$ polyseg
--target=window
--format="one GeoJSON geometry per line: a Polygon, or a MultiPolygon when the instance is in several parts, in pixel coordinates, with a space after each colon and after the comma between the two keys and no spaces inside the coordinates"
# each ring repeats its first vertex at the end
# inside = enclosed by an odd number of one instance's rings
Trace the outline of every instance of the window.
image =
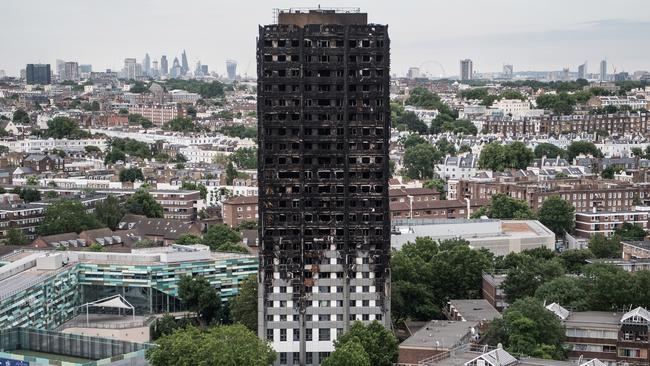
{"type": "Polygon", "coordinates": [[[286,341],[287,339],[287,329],[280,329],[280,341],[286,341]]]}
{"type": "Polygon", "coordinates": [[[271,341],[272,342],[274,337],[273,336],[273,331],[275,330],[271,329],[267,329],[267,340],[271,341]]]}
{"type": "Polygon", "coordinates": [[[330,339],[330,329],[328,328],[320,328],[319,331],[319,341],[329,341],[330,339]]]}

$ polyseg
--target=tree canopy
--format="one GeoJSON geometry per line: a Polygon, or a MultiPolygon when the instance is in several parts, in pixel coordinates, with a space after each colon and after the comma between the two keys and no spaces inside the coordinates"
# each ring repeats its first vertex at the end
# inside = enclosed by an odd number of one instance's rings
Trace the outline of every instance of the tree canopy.
{"type": "Polygon", "coordinates": [[[540,301],[532,298],[524,298],[513,303],[505,311],[502,318],[493,320],[489,325],[486,335],[486,343],[493,346],[501,343],[508,352],[519,354],[542,358],[549,358],[561,360],[566,358],[562,344],[565,338],[565,330],[557,316],[546,309],[540,301]]]}
{"type": "Polygon", "coordinates": [[[231,320],[235,323],[240,323],[244,325],[252,331],[257,331],[258,316],[257,309],[258,284],[256,275],[252,275],[239,283],[238,295],[228,301],[228,305],[230,309],[231,320]]]}
{"type": "Polygon", "coordinates": [[[147,360],[154,366],[187,365],[225,365],[268,366],[274,362],[277,356],[268,342],[262,340],[253,332],[242,325],[225,325],[212,327],[204,331],[192,326],[176,330],[172,333],[159,338],[156,342],[158,346],[148,350],[146,354],[147,360]]]}
{"type": "Polygon", "coordinates": [[[428,143],[421,143],[407,148],[404,155],[404,166],[406,170],[406,176],[412,179],[429,179],[433,177],[435,164],[444,156],[432,145],[428,143]]]}
{"type": "Polygon", "coordinates": [[[209,246],[212,251],[223,251],[246,252],[245,248],[239,244],[241,241],[241,237],[240,233],[232,229],[226,224],[211,225],[203,236],[202,243],[207,246],[209,246]]]}
{"type": "Polygon", "coordinates": [[[144,189],[139,189],[130,197],[128,199],[125,205],[126,210],[130,213],[138,215],[143,215],[152,218],[163,218],[163,209],[161,205],[144,189]]]}
{"type": "Polygon", "coordinates": [[[39,227],[38,232],[42,236],[74,232],[78,233],[82,231],[100,228],[102,226],[95,216],[86,212],[86,208],[79,201],[73,200],[60,200],[49,205],[46,210],[44,218],[39,227]]]}
{"type": "MultiPolygon", "coordinates": [[[[378,322],[374,321],[366,326],[361,321],[355,321],[350,327],[347,332],[343,333],[334,343],[336,350],[342,350],[342,353],[346,353],[352,348],[359,348],[353,344],[360,345],[365,353],[368,357],[370,365],[377,366],[391,366],[397,361],[398,351],[398,342],[392,332],[378,322]]],[[[336,355],[331,363],[336,360],[340,360],[342,355],[336,355]]],[[[349,364],[332,363],[329,365],[347,365],[349,364]]],[[[355,363],[348,365],[357,365],[355,363]]],[[[359,354],[363,356],[363,352],[359,354]]],[[[362,357],[359,361],[363,361],[362,357]]]]}
{"type": "Polygon", "coordinates": [[[559,156],[561,158],[567,158],[567,151],[557,146],[550,143],[541,143],[536,146],[534,150],[534,154],[536,158],[541,158],[545,156],[548,158],[555,158],[559,156]]]}
{"type": "Polygon", "coordinates": [[[512,169],[524,169],[530,165],[534,158],[534,153],[521,142],[516,141],[506,145],[501,144],[500,142],[494,141],[484,146],[479,157],[479,166],[483,169],[488,169],[494,171],[502,171],[509,168],[512,169]]]}
{"type": "Polygon", "coordinates": [[[78,139],[87,138],[91,136],[91,134],[83,130],[81,130],[76,122],[66,117],[56,117],[51,120],[47,122],[48,129],[42,132],[42,137],[47,138],[51,137],[57,139],[78,139]]]}
{"type": "Polygon", "coordinates": [[[554,232],[557,236],[562,236],[566,233],[572,233],[575,227],[575,209],[573,205],[563,199],[559,196],[551,196],[542,203],[537,215],[540,222],[554,232]]]}
{"type": "Polygon", "coordinates": [[[479,218],[483,216],[493,219],[533,219],[535,216],[529,206],[525,201],[516,199],[502,193],[492,195],[489,204],[475,211],[472,215],[473,218],[479,218]]]}
{"type": "Polygon", "coordinates": [[[190,118],[176,118],[169,121],[162,126],[163,130],[167,130],[179,132],[199,132],[204,131],[204,128],[199,125],[190,118]]]}
{"type": "Polygon", "coordinates": [[[441,317],[441,309],[450,298],[476,298],[480,296],[480,286],[482,279],[482,272],[492,266],[492,256],[487,250],[472,250],[466,240],[455,239],[437,242],[428,237],[417,237],[414,243],[407,243],[400,249],[392,253],[391,263],[392,271],[392,311],[394,319],[430,320],[441,317]]]}
{"type": "Polygon", "coordinates": [[[118,198],[113,195],[109,195],[105,200],[96,203],[95,208],[95,215],[100,223],[105,226],[109,227],[112,230],[116,230],[118,226],[121,219],[125,213],[125,209],[122,207],[121,203],[118,198]]]}
{"type": "Polygon", "coordinates": [[[119,178],[120,182],[129,182],[142,181],[144,180],[144,176],[142,171],[140,168],[132,167],[133,168],[128,168],[120,170],[119,174],[119,178]]]}
{"type": "Polygon", "coordinates": [[[621,252],[621,248],[620,244],[621,238],[617,236],[607,237],[599,233],[598,233],[589,238],[589,250],[594,254],[596,258],[614,258],[619,257],[621,252]]]}
{"type": "Polygon", "coordinates": [[[593,142],[587,141],[574,141],[568,146],[567,151],[568,159],[572,162],[577,156],[581,154],[590,155],[597,158],[602,158],[603,156],[602,152],[597,148],[593,142]]]}
{"type": "Polygon", "coordinates": [[[369,356],[359,342],[355,341],[350,341],[335,349],[326,360],[320,366],[371,366],[369,356]]]}
{"type": "Polygon", "coordinates": [[[190,311],[196,312],[199,321],[204,325],[214,323],[222,323],[224,314],[222,307],[222,303],[220,295],[212,286],[206,277],[200,276],[182,276],[178,285],[178,293],[179,297],[187,306],[190,311]]]}
{"type": "Polygon", "coordinates": [[[229,158],[231,162],[241,169],[257,169],[257,148],[252,147],[250,148],[241,148],[236,150],[230,154],[229,158]]]}

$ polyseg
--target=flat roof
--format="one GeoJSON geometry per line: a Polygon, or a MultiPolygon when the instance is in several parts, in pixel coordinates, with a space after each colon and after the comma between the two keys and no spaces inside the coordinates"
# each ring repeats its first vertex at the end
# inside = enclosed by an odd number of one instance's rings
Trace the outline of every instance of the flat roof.
{"type": "Polygon", "coordinates": [[[485,320],[490,321],[496,318],[500,318],[501,314],[485,299],[463,299],[461,300],[450,300],[448,303],[455,308],[462,317],[467,321],[483,321],[485,320]]]}
{"type": "Polygon", "coordinates": [[[586,311],[582,312],[571,312],[565,321],[565,327],[608,329],[618,330],[619,326],[620,320],[623,315],[623,313],[595,311],[586,311]]]}
{"type": "Polygon", "coordinates": [[[410,337],[400,344],[400,348],[404,347],[408,348],[410,347],[428,349],[447,349],[452,348],[460,344],[464,338],[471,334],[471,328],[478,326],[478,322],[464,321],[456,321],[434,320],[421,328],[410,337]]]}

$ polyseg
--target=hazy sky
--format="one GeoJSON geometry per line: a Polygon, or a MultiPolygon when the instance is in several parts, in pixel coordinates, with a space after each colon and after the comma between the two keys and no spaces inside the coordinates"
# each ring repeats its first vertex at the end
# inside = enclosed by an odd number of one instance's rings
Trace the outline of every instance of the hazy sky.
{"type": "MultiPolygon", "coordinates": [[[[512,63],[516,70],[558,70],[567,66],[574,70],[585,61],[589,62],[588,72],[597,72],[600,59],[607,58],[611,72],[618,71],[650,70],[650,0],[486,0],[361,0],[321,2],[322,7],[345,6],[359,7],[368,13],[370,22],[389,24],[391,42],[392,72],[403,75],[410,66],[419,66],[434,74],[458,75],[460,58],[473,58],[475,70],[481,72],[500,71],[504,63],[512,63]]],[[[220,73],[225,73],[225,59],[238,60],[240,74],[255,74],[255,41],[258,24],[272,23],[273,8],[310,7],[319,5],[317,1],[204,0],[3,0],[0,6],[2,30],[0,34],[0,68],[14,76],[28,63],[54,63],[58,59],[92,64],[94,70],[121,69],[125,57],[134,57],[141,61],[147,51],[154,60],[166,53],[169,63],[186,48],[191,69],[198,60],[220,73]]]]}

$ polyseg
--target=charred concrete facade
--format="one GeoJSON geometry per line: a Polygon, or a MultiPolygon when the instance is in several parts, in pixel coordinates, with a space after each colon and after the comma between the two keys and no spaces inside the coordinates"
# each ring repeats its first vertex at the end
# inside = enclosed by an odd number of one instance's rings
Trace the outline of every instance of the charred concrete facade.
{"type": "Polygon", "coordinates": [[[390,224],[388,187],[390,118],[389,95],[389,39],[386,25],[367,24],[367,14],[356,11],[319,10],[279,11],[277,24],[260,26],[257,50],[258,69],[260,270],[259,275],[259,336],[269,339],[279,355],[277,365],[319,365],[333,349],[333,341],[354,321],[374,321],[390,325],[390,224]]]}

